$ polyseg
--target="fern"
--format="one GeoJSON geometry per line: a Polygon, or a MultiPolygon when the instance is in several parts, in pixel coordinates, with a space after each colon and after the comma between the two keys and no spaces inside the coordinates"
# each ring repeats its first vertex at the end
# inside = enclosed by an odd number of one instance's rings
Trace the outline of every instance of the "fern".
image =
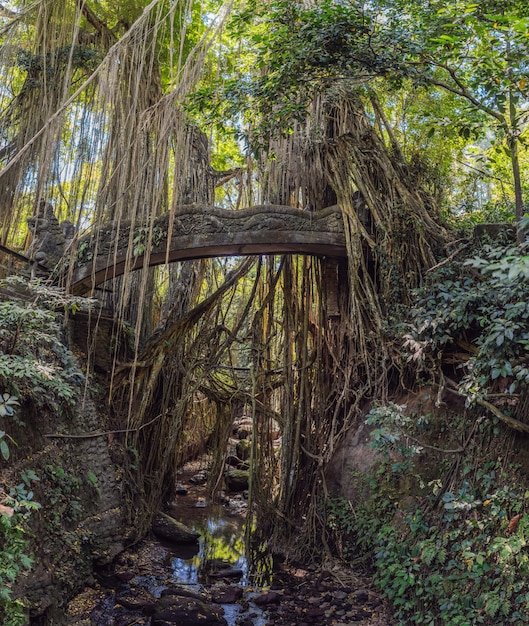
{"type": "Polygon", "coordinates": [[[496,592],[492,592],[488,594],[487,593],[487,597],[484,609],[488,617],[494,618],[497,614],[499,610],[503,603],[502,599],[501,599],[496,592]]]}
{"type": "Polygon", "coordinates": [[[436,558],[438,554],[438,548],[436,544],[432,540],[424,541],[423,547],[421,553],[421,559],[428,567],[432,564],[436,558]]]}

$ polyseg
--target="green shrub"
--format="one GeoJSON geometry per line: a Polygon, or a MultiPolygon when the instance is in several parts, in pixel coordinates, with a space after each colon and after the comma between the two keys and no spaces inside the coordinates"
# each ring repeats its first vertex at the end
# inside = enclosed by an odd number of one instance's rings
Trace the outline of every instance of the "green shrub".
{"type": "Polygon", "coordinates": [[[357,548],[372,552],[376,572],[375,581],[391,601],[395,617],[401,625],[460,626],[511,624],[529,624],[529,517],[524,513],[529,503],[529,491],[522,490],[516,467],[505,468],[501,460],[483,458],[482,449],[459,460],[457,476],[452,476],[452,491],[443,491],[444,481],[439,478],[422,487],[425,496],[413,499],[412,509],[399,506],[403,479],[414,475],[421,481],[416,462],[418,447],[414,441],[421,428],[427,428],[427,422],[406,416],[402,406],[374,407],[367,420],[376,427],[372,434],[372,443],[383,459],[377,472],[368,477],[370,497],[357,505],[350,519],[357,548]]]}
{"type": "MultiPolygon", "coordinates": [[[[57,307],[67,307],[76,309],[78,305],[77,298],[71,301],[60,293],[37,285],[23,285],[36,296],[32,302],[16,301],[0,302],[0,390],[4,394],[16,396],[19,400],[30,400],[37,406],[47,406],[56,410],[62,405],[72,404],[76,399],[80,383],[84,380],[84,376],[77,366],[71,354],[60,338],[62,333],[58,318],[57,307]]],[[[7,409],[7,404],[3,401],[0,405],[0,416],[3,408],[7,409]]]]}
{"type": "Polygon", "coordinates": [[[33,501],[33,493],[30,488],[30,482],[40,479],[33,471],[27,471],[22,476],[22,482],[11,489],[9,494],[3,494],[2,503],[0,510],[0,622],[5,626],[22,626],[27,623],[25,607],[22,600],[13,596],[13,586],[21,574],[32,566],[32,558],[27,554],[28,542],[26,538],[27,527],[26,527],[29,516],[33,510],[40,508],[39,504],[33,501]]]}
{"type": "Polygon", "coordinates": [[[524,496],[511,490],[504,485],[491,492],[469,491],[464,484],[456,494],[447,492],[443,496],[443,515],[438,519],[434,516],[429,517],[420,509],[407,516],[405,529],[399,531],[390,524],[382,525],[375,536],[376,581],[391,601],[397,618],[404,624],[443,625],[447,626],[483,624],[529,624],[529,558],[527,551],[529,536],[529,524],[526,516],[522,515],[515,531],[509,533],[509,516],[520,510],[524,503],[524,496]]]}
{"type": "Polygon", "coordinates": [[[483,396],[490,390],[511,394],[529,385],[529,244],[514,247],[483,245],[478,255],[464,263],[454,262],[431,275],[431,283],[416,292],[416,301],[410,316],[411,320],[404,344],[408,361],[429,369],[439,364],[444,353],[451,352],[455,361],[459,361],[464,375],[460,383],[460,389],[471,401],[476,396],[483,396]]]}
{"type": "MultiPolygon", "coordinates": [[[[31,302],[19,301],[0,302],[0,418],[2,427],[7,430],[11,422],[23,423],[20,415],[24,401],[29,401],[35,406],[58,410],[72,404],[75,400],[84,377],[61,339],[62,332],[57,311],[64,308],[74,312],[79,306],[79,299],[66,296],[61,292],[35,283],[27,283],[16,278],[6,279],[13,287],[33,296],[31,302]]],[[[13,595],[14,586],[23,572],[31,567],[32,560],[28,553],[27,525],[30,513],[41,506],[33,500],[31,483],[40,479],[31,469],[22,473],[21,482],[11,487],[0,485],[0,623],[6,626],[18,626],[27,623],[24,602],[13,595]]],[[[79,504],[73,493],[75,485],[71,486],[72,493],[68,492],[68,507],[61,512],[67,520],[75,520],[78,515],[79,504]]],[[[11,458],[10,445],[15,443],[6,431],[0,429],[0,455],[5,462],[11,458]]],[[[62,478],[58,469],[53,476],[58,480],[62,478]]]]}

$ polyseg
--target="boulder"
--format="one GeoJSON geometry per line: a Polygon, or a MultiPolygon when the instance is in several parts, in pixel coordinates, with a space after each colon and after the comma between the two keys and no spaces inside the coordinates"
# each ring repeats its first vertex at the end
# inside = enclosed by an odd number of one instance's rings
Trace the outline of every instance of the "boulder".
{"type": "Polygon", "coordinates": [[[193,484],[198,486],[203,485],[207,482],[208,477],[207,472],[203,471],[202,471],[189,478],[189,482],[193,484]]]}
{"type": "Polygon", "coordinates": [[[227,568],[211,572],[207,575],[211,578],[241,578],[243,575],[243,570],[239,568],[227,568]]]}
{"type": "Polygon", "coordinates": [[[146,615],[153,615],[156,608],[156,599],[147,597],[136,589],[134,592],[129,592],[116,598],[116,605],[121,606],[130,611],[139,611],[146,615]]]}
{"type": "Polygon", "coordinates": [[[278,604],[281,600],[281,594],[274,591],[269,591],[271,592],[266,592],[254,598],[254,603],[259,606],[264,606],[272,604],[278,604]]]}
{"type": "Polygon", "coordinates": [[[239,440],[244,440],[248,439],[251,434],[252,431],[251,426],[249,428],[244,426],[237,429],[236,435],[239,440]]]}
{"type": "Polygon", "coordinates": [[[231,469],[226,473],[226,485],[228,490],[234,492],[240,492],[248,489],[249,483],[249,470],[231,469]]]}
{"type": "Polygon", "coordinates": [[[227,465],[234,467],[238,467],[243,461],[236,456],[234,455],[228,455],[225,461],[227,465]]]}
{"type": "Polygon", "coordinates": [[[152,626],[167,626],[174,624],[181,626],[229,626],[223,616],[223,609],[220,607],[200,599],[173,594],[162,596],[156,607],[155,612],[151,619],[152,626]]]}
{"type": "Polygon", "coordinates": [[[156,537],[170,541],[179,544],[191,544],[196,542],[200,536],[200,533],[190,529],[170,516],[159,511],[154,518],[152,526],[152,530],[156,537]]]}
{"type": "Polygon", "coordinates": [[[161,592],[161,598],[160,602],[164,605],[170,605],[175,603],[178,601],[174,598],[183,597],[192,599],[197,600],[201,602],[207,602],[207,598],[205,594],[200,592],[195,591],[185,588],[176,586],[172,586],[165,589],[161,592]],[[167,600],[168,596],[172,599],[167,600]]]}
{"type": "Polygon", "coordinates": [[[238,441],[236,445],[236,452],[237,456],[240,460],[245,461],[249,459],[250,455],[250,448],[251,442],[247,439],[243,439],[238,441]]]}
{"type": "Polygon", "coordinates": [[[220,558],[213,558],[211,559],[206,559],[203,564],[204,570],[208,572],[214,572],[223,569],[227,569],[233,566],[230,561],[224,560],[220,558]]]}
{"type": "Polygon", "coordinates": [[[238,586],[232,585],[222,588],[213,588],[212,593],[212,602],[219,604],[233,604],[237,602],[242,598],[243,594],[243,589],[238,586]]]}

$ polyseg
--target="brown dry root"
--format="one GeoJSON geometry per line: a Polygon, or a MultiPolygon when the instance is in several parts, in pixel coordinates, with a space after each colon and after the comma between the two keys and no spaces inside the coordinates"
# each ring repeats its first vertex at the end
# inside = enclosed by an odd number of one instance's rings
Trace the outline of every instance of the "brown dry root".
{"type": "Polygon", "coordinates": [[[129,496],[133,503],[130,522],[134,527],[134,539],[140,538],[147,528],[153,512],[157,510],[171,491],[186,439],[193,427],[193,404],[200,392],[206,390],[209,395],[213,412],[212,421],[222,417],[222,407],[229,397],[230,390],[218,387],[216,399],[214,385],[207,382],[211,372],[209,357],[215,354],[213,361],[220,359],[231,344],[230,339],[221,341],[222,333],[215,339],[207,332],[225,295],[248,273],[255,263],[255,258],[244,259],[237,269],[229,273],[220,288],[182,317],[170,323],[159,333],[153,336],[134,362],[121,367],[115,376],[113,401],[118,410],[128,405],[128,427],[132,430],[126,441],[126,448],[134,453],[130,466],[129,496]]]}
{"type": "Polygon", "coordinates": [[[450,236],[438,219],[431,199],[418,188],[398,154],[390,153],[372,126],[357,95],[344,91],[319,97],[305,126],[273,145],[275,158],[265,180],[273,202],[306,197],[322,203],[333,196],[342,210],[346,231],[348,254],[348,285],[340,284],[346,296],[340,300],[340,315],[330,318],[325,315],[329,305],[318,262],[286,262],[283,270],[282,294],[276,294],[278,304],[265,307],[255,318],[254,347],[254,384],[256,397],[264,397],[281,416],[282,447],[273,457],[269,433],[261,425],[256,426],[255,460],[267,471],[255,470],[253,495],[273,541],[294,553],[310,556],[317,545],[326,545],[324,500],[326,496],[325,470],[344,434],[358,418],[367,401],[386,398],[391,378],[399,375],[401,362],[399,346],[393,347],[385,328],[410,301],[412,289],[420,284],[423,272],[433,265],[450,236]],[[272,361],[270,345],[277,332],[278,316],[282,324],[281,345],[277,358],[282,360],[284,384],[274,398],[267,395],[265,364],[272,361]],[[309,130],[324,129],[323,138],[317,143],[309,130]],[[358,190],[369,213],[359,203],[358,190]],[[272,482],[269,472],[275,472],[277,480],[272,482]]]}

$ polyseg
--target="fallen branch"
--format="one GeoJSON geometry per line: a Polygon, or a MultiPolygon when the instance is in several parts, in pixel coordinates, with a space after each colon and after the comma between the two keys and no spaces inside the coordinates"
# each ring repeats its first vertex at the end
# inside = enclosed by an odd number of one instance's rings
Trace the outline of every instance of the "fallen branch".
{"type": "Polygon", "coordinates": [[[526,424],[501,412],[496,406],[485,400],[478,399],[477,403],[487,409],[497,417],[511,428],[520,432],[529,433],[529,424],[526,424]]]}
{"type": "MultiPolygon", "coordinates": [[[[494,405],[486,400],[477,398],[475,402],[492,413],[496,417],[511,428],[520,432],[529,433],[529,425],[514,418],[504,413],[494,405]]],[[[447,387],[447,390],[461,397],[468,397],[457,390],[457,386],[455,382],[449,379],[445,379],[450,383],[451,387],[447,387]]]]}
{"type": "Polygon", "coordinates": [[[414,437],[403,431],[401,431],[403,435],[418,445],[422,448],[430,449],[438,452],[450,454],[460,453],[465,452],[466,447],[461,447],[454,449],[445,449],[435,446],[424,443],[414,437]]]}
{"type": "Polygon", "coordinates": [[[461,252],[469,246],[469,242],[465,244],[456,250],[445,259],[442,261],[431,267],[427,269],[425,273],[431,272],[443,266],[451,261],[461,252]]]}

